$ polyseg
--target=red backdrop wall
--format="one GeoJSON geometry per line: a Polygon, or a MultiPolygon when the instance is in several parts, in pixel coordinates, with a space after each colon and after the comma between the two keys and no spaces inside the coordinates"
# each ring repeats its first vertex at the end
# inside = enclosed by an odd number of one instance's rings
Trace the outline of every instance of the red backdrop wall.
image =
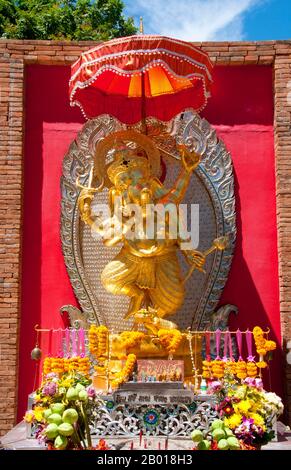
{"type": "MultiPolygon", "coordinates": [[[[231,327],[250,328],[258,324],[264,327],[270,326],[272,337],[280,343],[280,328],[277,249],[274,158],[272,68],[267,66],[243,66],[239,67],[217,67],[214,72],[213,95],[204,113],[209,122],[215,126],[219,135],[225,142],[233,157],[236,185],[236,202],[238,237],[235,255],[230,275],[221,303],[232,303],[239,307],[239,316],[231,319],[231,327]]],[[[36,323],[46,328],[56,328],[65,324],[59,313],[59,308],[65,304],[77,304],[68,278],[62,256],[60,238],[60,179],[63,156],[84,122],[79,110],[70,108],[68,98],[69,67],[62,67],[31,65],[26,68],[26,113],[24,201],[22,304],[20,344],[19,399],[19,420],[26,409],[27,395],[34,389],[37,370],[30,358],[30,351],[34,346],[35,336],[32,329],[36,323]]],[[[267,380],[277,392],[281,393],[281,379],[280,352],[276,352],[270,375],[267,380]]],[[[55,350],[54,344],[49,344],[48,335],[43,335],[42,348],[55,350]]]]}

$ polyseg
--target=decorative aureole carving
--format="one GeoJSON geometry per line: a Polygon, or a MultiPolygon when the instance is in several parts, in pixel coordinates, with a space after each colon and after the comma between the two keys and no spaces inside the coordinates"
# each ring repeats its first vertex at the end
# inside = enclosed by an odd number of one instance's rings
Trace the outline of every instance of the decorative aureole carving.
{"type": "MultiPolygon", "coordinates": [[[[170,187],[177,177],[181,164],[177,144],[185,144],[190,151],[194,150],[202,155],[201,163],[193,174],[183,202],[188,205],[199,204],[199,250],[203,251],[211,246],[213,239],[228,234],[230,241],[228,248],[223,251],[216,251],[207,257],[204,275],[196,270],[186,284],[186,294],[184,304],[177,313],[169,318],[182,329],[189,328],[202,330],[212,328],[212,323],[219,318],[223,322],[233,308],[227,306],[213,315],[227,279],[232,259],[236,236],[234,185],[231,156],[208,122],[197,114],[189,111],[178,115],[170,121],[165,123],[152,118],[147,119],[147,133],[154,141],[160,152],[166,175],[164,185],[170,187]]],[[[86,123],[64,157],[61,183],[62,195],[61,226],[61,235],[64,258],[72,286],[80,304],[82,311],[79,315],[69,306],[63,309],[71,313],[74,321],[79,319],[85,323],[96,323],[105,324],[114,332],[132,327],[132,319],[122,319],[128,307],[128,298],[107,293],[101,284],[100,275],[105,265],[116,255],[121,247],[105,247],[101,240],[92,237],[90,229],[81,222],[77,208],[78,190],[75,179],[79,178],[80,183],[86,185],[91,166],[94,160],[96,145],[110,133],[129,129],[110,115],[103,115],[86,123]]],[[[93,204],[107,204],[108,190],[105,186],[102,192],[96,194],[93,204]]],[[[180,262],[184,276],[189,267],[181,255],[180,262]]],[[[142,123],[130,127],[134,130],[141,131],[142,123]]]]}

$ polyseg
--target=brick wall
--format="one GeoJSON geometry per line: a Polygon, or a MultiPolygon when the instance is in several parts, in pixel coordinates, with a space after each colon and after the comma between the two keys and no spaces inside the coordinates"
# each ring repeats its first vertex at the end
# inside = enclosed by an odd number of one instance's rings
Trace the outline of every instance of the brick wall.
{"type": "MultiPolygon", "coordinates": [[[[46,41],[26,41],[0,40],[0,346],[0,433],[4,433],[14,425],[17,406],[18,346],[18,336],[20,317],[20,304],[21,240],[23,149],[23,98],[25,65],[34,63],[41,64],[61,65],[70,64],[78,58],[79,54],[96,44],[90,41],[70,42],[46,41]]],[[[208,52],[215,65],[227,65],[272,64],[274,69],[275,140],[276,158],[277,204],[279,256],[280,298],[282,333],[284,347],[287,340],[291,338],[291,323],[290,319],[291,305],[291,41],[267,41],[265,42],[214,42],[194,43],[208,52]],[[287,102],[288,90],[290,94],[290,103],[287,102]]],[[[291,419],[291,366],[286,367],[286,377],[289,415],[291,419]]]]}

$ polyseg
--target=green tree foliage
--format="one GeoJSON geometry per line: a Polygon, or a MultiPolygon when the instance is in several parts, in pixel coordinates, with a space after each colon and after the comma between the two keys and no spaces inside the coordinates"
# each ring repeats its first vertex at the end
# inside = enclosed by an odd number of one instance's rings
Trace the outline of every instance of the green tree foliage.
{"type": "Polygon", "coordinates": [[[136,33],[136,29],[132,18],[125,18],[123,13],[124,5],[121,0],[14,0],[0,0],[0,38],[33,39],[86,40],[107,40],[116,37],[128,36],[136,33]]]}

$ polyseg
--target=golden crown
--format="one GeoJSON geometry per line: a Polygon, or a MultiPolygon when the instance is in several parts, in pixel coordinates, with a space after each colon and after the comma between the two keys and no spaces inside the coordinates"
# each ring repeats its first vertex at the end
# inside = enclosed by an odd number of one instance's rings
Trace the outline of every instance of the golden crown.
{"type": "Polygon", "coordinates": [[[138,167],[143,169],[157,178],[160,172],[160,153],[152,139],[145,135],[133,130],[124,130],[111,133],[99,142],[96,148],[96,153],[94,159],[94,177],[99,181],[104,180],[104,185],[110,188],[117,174],[124,172],[130,168],[134,168],[138,167]],[[108,154],[114,150],[114,161],[106,166],[106,161],[108,154]],[[129,142],[136,144],[135,150],[124,143],[129,142]]]}
{"type": "Polygon", "coordinates": [[[115,155],[115,160],[108,166],[107,171],[108,176],[111,182],[114,184],[115,179],[118,175],[128,171],[130,169],[138,168],[143,170],[149,174],[150,166],[147,157],[137,156],[135,151],[127,147],[125,148],[116,150],[115,155]]]}

